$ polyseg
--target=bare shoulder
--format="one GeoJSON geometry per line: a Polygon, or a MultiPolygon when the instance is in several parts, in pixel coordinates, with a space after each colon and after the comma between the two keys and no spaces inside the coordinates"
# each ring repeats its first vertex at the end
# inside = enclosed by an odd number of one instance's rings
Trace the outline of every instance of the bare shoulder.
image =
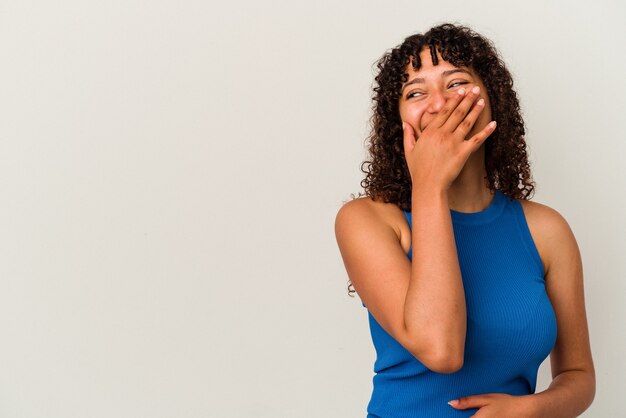
{"type": "Polygon", "coordinates": [[[410,245],[411,235],[408,223],[400,207],[395,204],[376,201],[368,196],[353,199],[347,202],[340,208],[336,216],[335,223],[335,229],[336,233],[342,233],[341,230],[348,230],[352,227],[361,226],[372,223],[389,228],[393,230],[405,251],[408,252],[410,245]]]}
{"type": "Polygon", "coordinates": [[[434,356],[431,344],[427,344],[407,331],[404,319],[404,307],[411,276],[411,262],[404,247],[400,243],[398,234],[402,234],[399,223],[404,215],[398,205],[375,202],[368,198],[359,198],[344,204],[338,211],[335,222],[335,234],[342,259],[347,273],[354,288],[368,311],[386,332],[417,358],[433,367],[439,367],[438,356],[434,356]]]}
{"type": "Polygon", "coordinates": [[[562,214],[555,209],[545,204],[535,201],[519,199],[531,234],[544,265],[546,275],[557,257],[565,252],[575,252],[578,250],[575,238],[569,224],[562,214]]]}

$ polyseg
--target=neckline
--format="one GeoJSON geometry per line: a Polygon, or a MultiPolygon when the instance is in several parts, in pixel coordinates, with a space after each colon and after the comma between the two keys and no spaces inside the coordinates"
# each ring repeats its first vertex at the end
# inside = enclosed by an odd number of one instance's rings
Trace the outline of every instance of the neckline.
{"type": "Polygon", "coordinates": [[[500,190],[496,190],[492,199],[492,200],[486,209],[476,212],[461,212],[450,209],[452,221],[456,223],[469,224],[479,224],[491,221],[497,217],[502,211],[506,202],[505,195],[500,190]]]}
{"type": "MultiPolygon", "coordinates": [[[[451,217],[453,224],[461,224],[468,225],[483,224],[491,221],[497,218],[502,212],[507,202],[507,196],[499,190],[496,190],[492,199],[492,200],[487,208],[481,211],[475,212],[461,212],[450,209],[451,217]]],[[[409,226],[411,226],[411,212],[405,211],[409,222],[409,226]]]]}

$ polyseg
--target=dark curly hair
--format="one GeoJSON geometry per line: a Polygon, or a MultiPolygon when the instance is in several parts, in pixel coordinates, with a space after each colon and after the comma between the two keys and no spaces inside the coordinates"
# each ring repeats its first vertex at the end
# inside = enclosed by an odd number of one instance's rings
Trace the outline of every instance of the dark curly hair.
{"type": "MultiPolygon", "coordinates": [[[[465,66],[473,69],[482,79],[491,104],[492,117],[497,123],[497,128],[484,143],[486,179],[489,188],[493,191],[498,190],[513,199],[529,199],[535,188],[527,155],[527,145],[524,138],[525,130],[518,99],[513,87],[513,79],[492,42],[466,26],[445,23],[430,29],[425,34],[415,34],[408,37],[398,46],[387,52],[378,60],[377,65],[379,71],[375,78],[373,114],[370,120],[371,132],[368,138],[370,159],[361,163],[361,170],[367,177],[360,182],[366,193],[373,200],[397,204],[402,210],[411,211],[411,179],[404,155],[403,132],[399,111],[399,101],[402,86],[408,79],[407,69],[410,62],[416,72],[421,68],[420,52],[428,46],[434,65],[438,64],[437,50],[444,60],[457,67],[465,66]]],[[[352,298],[355,290],[349,280],[348,293],[352,298]]]]}

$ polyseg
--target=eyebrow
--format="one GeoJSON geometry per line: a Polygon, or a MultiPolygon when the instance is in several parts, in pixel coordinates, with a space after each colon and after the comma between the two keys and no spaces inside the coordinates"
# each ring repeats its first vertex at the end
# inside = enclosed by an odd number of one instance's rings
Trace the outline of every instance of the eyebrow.
{"type": "MultiPolygon", "coordinates": [[[[460,68],[455,68],[457,69],[447,70],[442,72],[441,75],[443,77],[448,76],[448,75],[460,72],[465,73],[466,73],[470,75],[472,74],[467,70],[460,68]]],[[[403,91],[408,86],[412,84],[420,83],[424,83],[426,79],[418,77],[410,81],[409,81],[403,85],[402,90],[403,91]]]]}

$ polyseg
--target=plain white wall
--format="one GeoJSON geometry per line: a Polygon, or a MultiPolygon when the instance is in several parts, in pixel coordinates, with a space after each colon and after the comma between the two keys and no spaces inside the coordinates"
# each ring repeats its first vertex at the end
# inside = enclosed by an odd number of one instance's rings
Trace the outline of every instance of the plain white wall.
{"type": "MultiPolygon", "coordinates": [[[[534,199],[558,210],[570,222],[583,255],[587,310],[598,384],[595,401],[584,417],[611,417],[623,414],[626,271],[624,266],[625,148],[625,7],[622,1],[576,2],[433,2],[289,1],[257,2],[153,1],[4,1],[0,5],[0,334],[0,417],[364,417],[375,359],[364,308],[347,294],[347,278],[334,237],[334,216],[344,200],[360,190],[375,60],[405,37],[445,21],[467,24],[494,41],[513,74],[521,101],[537,191],[534,199]]],[[[541,366],[537,392],[550,383],[548,359],[541,366]]]]}

